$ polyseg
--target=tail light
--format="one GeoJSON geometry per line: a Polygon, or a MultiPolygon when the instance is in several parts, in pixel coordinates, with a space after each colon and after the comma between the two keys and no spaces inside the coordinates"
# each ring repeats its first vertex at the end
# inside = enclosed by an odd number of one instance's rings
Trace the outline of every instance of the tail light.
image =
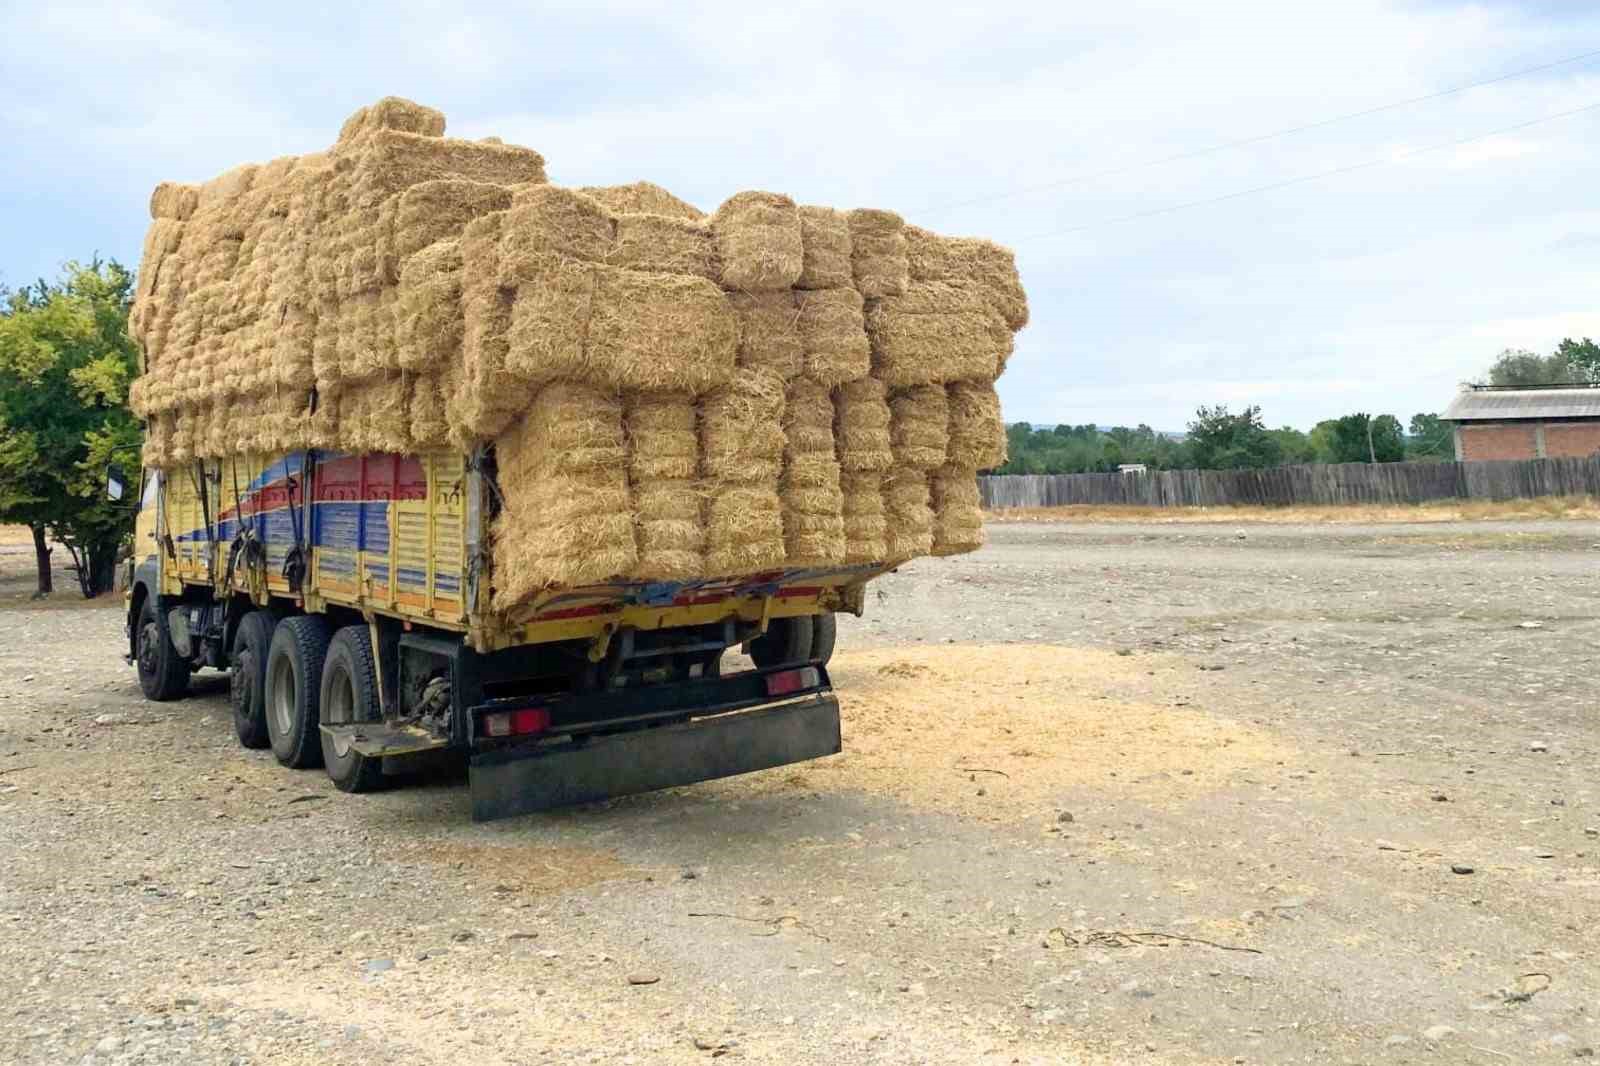
{"type": "Polygon", "coordinates": [[[807,667],[776,672],[766,676],[767,695],[774,697],[786,695],[807,689],[816,687],[820,682],[820,676],[816,667],[807,667]]]}
{"type": "Polygon", "coordinates": [[[529,735],[543,732],[549,729],[551,722],[550,711],[546,708],[524,708],[509,711],[497,712],[484,715],[482,720],[484,734],[490,737],[503,737],[529,735]]]}

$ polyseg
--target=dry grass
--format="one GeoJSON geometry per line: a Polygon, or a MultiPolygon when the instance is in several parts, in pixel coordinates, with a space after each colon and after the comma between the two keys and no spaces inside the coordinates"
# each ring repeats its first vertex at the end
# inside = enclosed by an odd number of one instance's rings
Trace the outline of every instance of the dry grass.
{"type": "Polygon", "coordinates": [[[1158,508],[1141,506],[1092,505],[1034,508],[1005,508],[985,512],[988,522],[1145,522],[1155,524],[1214,523],[1301,524],[1418,523],[1434,522],[1555,519],[1600,520],[1600,500],[1593,497],[1545,497],[1536,499],[1504,501],[1443,501],[1409,505],[1352,504],[1346,505],[1273,507],[1251,506],[1158,508]]]}

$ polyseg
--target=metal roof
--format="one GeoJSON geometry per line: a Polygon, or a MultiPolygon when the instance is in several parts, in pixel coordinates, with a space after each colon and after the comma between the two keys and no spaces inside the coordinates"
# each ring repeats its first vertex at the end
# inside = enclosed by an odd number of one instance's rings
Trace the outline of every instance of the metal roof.
{"type": "Polygon", "coordinates": [[[1600,387],[1557,388],[1486,388],[1468,389],[1459,393],[1441,416],[1442,420],[1456,422],[1489,421],[1528,419],[1569,419],[1600,418],[1600,387]]]}

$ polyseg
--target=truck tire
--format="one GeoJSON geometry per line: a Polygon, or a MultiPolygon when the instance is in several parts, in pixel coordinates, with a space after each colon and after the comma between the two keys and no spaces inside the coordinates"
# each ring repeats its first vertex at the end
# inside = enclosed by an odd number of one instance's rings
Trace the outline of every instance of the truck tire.
{"type": "Polygon", "coordinates": [[[765,633],[749,642],[749,653],[758,668],[766,668],[788,663],[809,661],[811,655],[813,628],[812,616],[807,615],[770,619],[765,633]]]}
{"type": "Polygon", "coordinates": [[[230,695],[236,734],[242,746],[252,749],[265,749],[271,742],[266,717],[265,686],[267,659],[277,619],[267,610],[254,610],[245,615],[238,625],[230,656],[230,695]]]}
{"type": "MultiPolygon", "coordinates": [[[[352,625],[338,629],[328,648],[321,675],[320,708],[322,719],[330,725],[358,722],[381,722],[383,718],[376,680],[376,667],[368,626],[352,625]]],[[[339,753],[333,740],[319,729],[322,758],[329,777],[341,791],[356,793],[375,791],[386,785],[381,759],[368,757],[352,749],[339,753]]]]}
{"type": "Polygon", "coordinates": [[[190,676],[190,664],[179,656],[170,639],[164,611],[158,597],[150,594],[141,606],[136,629],[136,660],[141,690],[148,700],[163,702],[178,699],[186,693],[190,676]]]}
{"type": "Polygon", "coordinates": [[[325,619],[315,615],[297,615],[279,623],[270,642],[264,691],[268,731],[274,755],[283,766],[297,769],[317,767],[321,761],[319,711],[322,669],[333,631],[325,619]]]}
{"type": "Polygon", "coordinates": [[[834,650],[836,637],[836,616],[832,611],[814,616],[812,644],[809,658],[826,666],[831,659],[834,650]]]}

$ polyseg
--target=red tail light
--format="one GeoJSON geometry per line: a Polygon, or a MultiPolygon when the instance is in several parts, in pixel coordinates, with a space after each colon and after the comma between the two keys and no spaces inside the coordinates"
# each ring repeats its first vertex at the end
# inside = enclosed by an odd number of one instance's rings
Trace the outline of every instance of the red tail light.
{"type": "Polygon", "coordinates": [[[789,694],[817,686],[820,680],[816,667],[805,667],[798,669],[782,671],[767,675],[766,684],[768,695],[776,697],[789,694]]]}
{"type": "Polygon", "coordinates": [[[492,737],[518,736],[540,733],[549,729],[551,722],[550,710],[544,708],[525,708],[516,710],[487,714],[482,718],[485,735],[492,737]]]}

